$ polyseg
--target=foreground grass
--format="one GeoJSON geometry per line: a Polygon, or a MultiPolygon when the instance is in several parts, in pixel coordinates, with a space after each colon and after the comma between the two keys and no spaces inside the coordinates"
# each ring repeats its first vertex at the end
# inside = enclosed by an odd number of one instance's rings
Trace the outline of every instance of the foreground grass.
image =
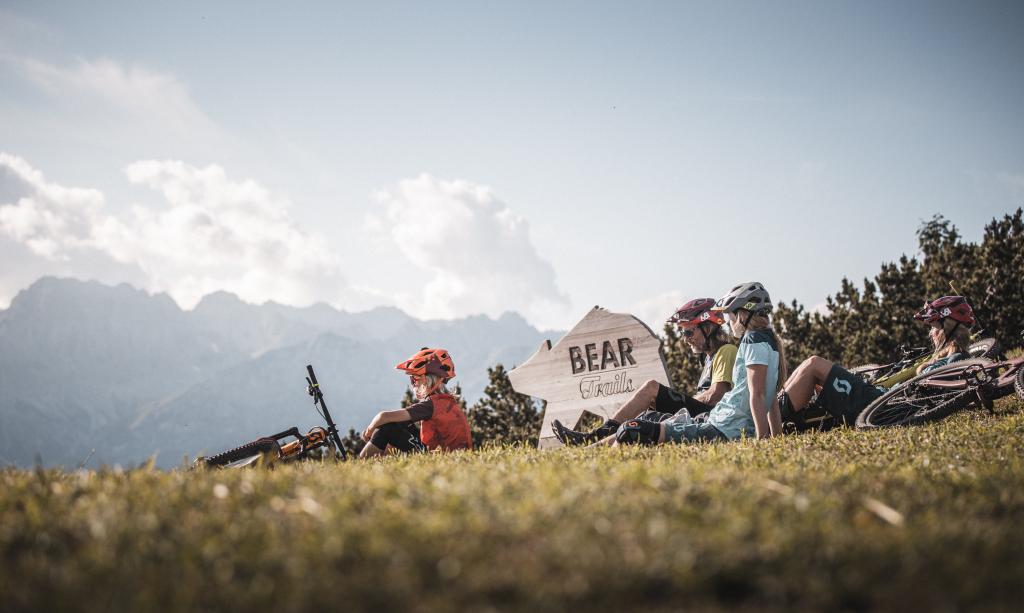
{"type": "Polygon", "coordinates": [[[520,449],[236,472],[1,470],[0,477],[0,603],[5,611],[38,610],[174,611],[351,608],[355,610],[649,608],[1015,609],[1024,593],[1024,405],[1009,400],[994,417],[974,410],[932,426],[870,433],[846,431],[708,446],[542,452],[520,449]]]}

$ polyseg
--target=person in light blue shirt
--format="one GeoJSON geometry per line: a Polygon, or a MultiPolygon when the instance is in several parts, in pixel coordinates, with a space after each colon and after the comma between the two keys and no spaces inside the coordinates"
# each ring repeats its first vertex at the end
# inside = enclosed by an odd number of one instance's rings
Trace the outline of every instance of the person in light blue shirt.
{"type": "Polygon", "coordinates": [[[619,425],[615,442],[647,444],[671,442],[684,443],[737,439],[744,436],[761,438],[782,433],[782,423],[775,397],[787,375],[783,345],[771,326],[769,318],[772,306],[768,292],[759,282],[739,284],[716,303],[713,309],[724,313],[734,336],[741,339],[733,371],[733,386],[714,406],[704,419],[695,419],[686,414],[677,415],[660,423],[632,420],[619,425]]]}

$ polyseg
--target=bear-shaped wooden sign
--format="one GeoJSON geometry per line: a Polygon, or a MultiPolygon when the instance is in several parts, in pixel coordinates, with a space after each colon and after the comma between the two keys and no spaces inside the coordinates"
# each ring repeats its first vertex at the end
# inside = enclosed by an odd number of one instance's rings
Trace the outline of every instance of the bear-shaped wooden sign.
{"type": "Polygon", "coordinates": [[[599,307],[595,307],[552,347],[550,341],[545,341],[537,352],[523,364],[508,373],[515,391],[548,401],[537,447],[544,449],[560,445],[553,433],[551,422],[556,418],[568,427],[575,427],[585,411],[608,419],[645,382],[652,379],[668,386],[668,380],[660,338],[644,323],[632,315],[613,313],[599,307]]]}

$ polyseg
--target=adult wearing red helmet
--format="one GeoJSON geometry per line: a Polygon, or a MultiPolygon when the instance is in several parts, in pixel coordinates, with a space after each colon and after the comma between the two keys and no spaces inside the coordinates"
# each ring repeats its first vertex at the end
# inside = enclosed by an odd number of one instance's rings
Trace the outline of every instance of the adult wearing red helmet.
{"type": "Polygon", "coordinates": [[[379,412],[363,432],[363,439],[367,442],[360,454],[361,458],[383,455],[389,446],[400,452],[422,451],[439,449],[444,450],[471,449],[472,443],[468,421],[461,409],[457,398],[449,393],[445,385],[455,374],[454,363],[446,349],[424,348],[395,367],[407,374],[418,402],[404,409],[379,412]],[[421,422],[420,430],[415,429],[415,422],[421,422]]]}
{"type": "Polygon", "coordinates": [[[913,319],[930,324],[929,336],[935,351],[902,371],[869,384],[859,376],[819,356],[813,356],[804,361],[787,381],[778,398],[783,421],[800,420],[799,413],[810,401],[815,390],[819,387],[823,406],[836,418],[848,424],[853,424],[861,411],[886,391],[920,374],[969,356],[970,329],[976,322],[971,306],[963,296],[944,296],[925,304],[913,319]]]}
{"type": "Polygon", "coordinates": [[[677,326],[683,339],[694,353],[704,355],[704,367],[696,388],[696,394],[692,397],[652,380],[646,382],[601,426],[589,433],[569,429],[556,419],[552,423],[554,434],[564,445],[577,445],[596,442],[607,438],[610,444],[619,425],[634,418],[660,422],[683,410],[694,418],[710,410],[732,386],[732,373],[738,347],[730,341],[729,335],[722,326],[725,322],[720,312],[711,310],[717,302],[711,298],[698,298],[685,303],[668,319],[668,323],[677,326]]]}

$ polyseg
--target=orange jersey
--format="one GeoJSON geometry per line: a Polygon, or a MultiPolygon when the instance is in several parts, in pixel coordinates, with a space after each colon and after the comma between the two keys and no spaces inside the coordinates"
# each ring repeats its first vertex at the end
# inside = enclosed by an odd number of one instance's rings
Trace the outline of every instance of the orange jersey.
{"type": "Polygon", "coordinates": [[[424,445],[430,450],[438,449],[447,450],[472,449],[472,440],[468,421],[455,397],[449,394],[435,394],[430,397],[433,407],[432,417],[423,420],[421,424],[421,439],[424,445]]]}

